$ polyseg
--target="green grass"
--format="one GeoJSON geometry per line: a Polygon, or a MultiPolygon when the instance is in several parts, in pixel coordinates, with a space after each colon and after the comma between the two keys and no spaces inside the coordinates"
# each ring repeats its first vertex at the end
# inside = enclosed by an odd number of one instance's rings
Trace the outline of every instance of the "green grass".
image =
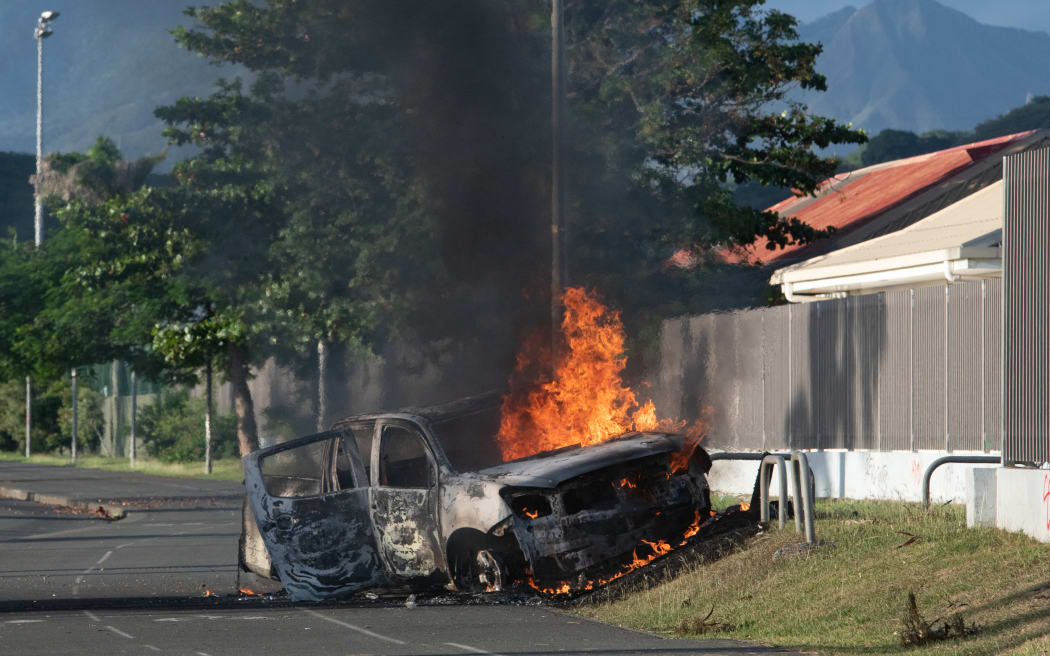
{"type": "Polygon", "coordinates": [[[204,474],[204,466],[202,462],[186,463],[167,463],[149,459],[137,458],[135,466],[131,467],[126,458],[113,458],[90,454],[79,455],[76,465],[72,465],[68,455],[34,454],[27,460],[22,454],[10,452],[0,452],[0,461],[19,462],[99,469],[112,471],[133,472],[141,474],[237,481],[243,480],[240,458],[213,460],[213,471],[211,475],[204,474]]]}
{"type": "MultiPolygon", "coordinates": [[[[925,512],[917,503],[817,501],[817,538],[832,543],[808,553],[772,561],[776,549],[801,541],[792,526],[754,537],[746,548],[714,562],[699,564],[684,575],[618,600],[583,606],[578,612],[609,623],[681,637],[716,637],[740,639],[829,654],[946,653],[957,654],[1050,654],[1050,550],[1050,546],[1026,537],[989,528],[967,529],[961,506],[940,506],[925,512]],[[965,621],[983,627],[977,636],[940,642],[919,648],[902,648],[897,635],[909,590],[915,592],[920,613],[930,622],[960,611],[965,621]]],[[[716,501],[716,508],[737,501],[723,498],[716,501]]]]}

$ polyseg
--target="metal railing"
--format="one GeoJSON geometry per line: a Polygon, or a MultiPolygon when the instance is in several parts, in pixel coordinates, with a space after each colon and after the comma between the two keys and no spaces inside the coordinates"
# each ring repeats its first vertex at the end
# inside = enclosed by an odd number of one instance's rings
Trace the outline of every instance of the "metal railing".
{"type": "Polygon", "coordinates": [[[922,500],[924,508],[928,508],[930,504],[930,483],[933,472],[942,465],[951,463],[974,464],[997,464],[1001,463],[1001,456],[971,455],[949,455],[934,460],[925,470],[922,481],[922,500]]]}
{"type": "Polygon", "coordinates": [[[778,521],[780,529],[785,527],[787,515],[788,485],[788,462],[790,462],[791,478],[791,493],[794,500],[796,532],[805,533],[806,541],[811,544],[816,542],[815,536],[813,502],[814,494],[814,478],[805,453],[793,451],[789,453],[727,452],[718,452],[709,454],[712,461],[721,460],[741,460],[760,461],[759,472],[759,504],[760,520],[766,523],[770,521],[769,489],[774,467],[778,465],[779,485],[778,521]]]}

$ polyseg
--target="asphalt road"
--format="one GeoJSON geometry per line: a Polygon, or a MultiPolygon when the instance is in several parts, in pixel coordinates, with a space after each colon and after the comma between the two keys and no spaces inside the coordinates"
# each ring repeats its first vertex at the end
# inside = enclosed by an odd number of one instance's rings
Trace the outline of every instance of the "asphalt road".
{"type": "Polygon", "coordinates": [[[726,641],[700,641],[670,640],[608,626],[545,608],[501,606],[454,606],[418,608],[363,608],[305,607],[274,609],[145,612],[139,611],[89,611],[0,615],[0,644],[5,654],[142,654],[161,653],[209,656],[316,653],[321,654],[461,656],[465,654],[539,655],[548,654],[584,654],[598,656],[712,654],[733,655],[785,653],[726,641]]]}
{"type": "MultiPolygon", "coordinates": [[[[399,597],[326,605],[292,605],[281,597],[242,597],[236,591],[247,582],[236,566],[241,504],[225,490],[187,489],[181,498],[152,486],[148,478],[138,483],[95,474],[81,477],[80,496],[122,500],[105,492],[128,486],[130,512],[124,519],[109,522],[90,512],[58,508],[25,501],[0,499],[0,654],[141,654],[164,653],[216,656],[228,654],[296,654],[305,653],[423,655],[491,654],[516,655],[563,654],[625,655],[634,654],[768,654],[785,652],[728,641],[681,641],[615,628],[532,603],[461,604],[456,596],[423,598],[411,609],[399,597]]],[[[7,470],[0,477],[21,477],[19,485],[33,490],[52,484],[62,472],[7,470]]],[[[260,592],[261,581],[251,580],[247,585],[260,592]]],[[[76,482],[66,488],[77,493],[76,482]]]]}
{"type": "Polygon", "coordinates": [[[201,596],[206,590],[227,595],[237,592],[237,541],[239,533],[240,505],[229,501],[222,505],[200,509],[172,506],[130,512],[123,520],[108,522],[89,512],[73,512],[24,501],[0,500],[0,602],[63,599],[95,599],[140,597],[201,596]]]}

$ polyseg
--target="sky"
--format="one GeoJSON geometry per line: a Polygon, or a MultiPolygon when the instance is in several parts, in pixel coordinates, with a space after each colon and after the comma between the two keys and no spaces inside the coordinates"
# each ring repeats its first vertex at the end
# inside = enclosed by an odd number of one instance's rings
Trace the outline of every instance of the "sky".
{"type": "MultiPolygon", "coordinates": [[[[941,4],[961,11],[986,24],[1042,31],[1050,33],[1050,0],[938,0],[941,4]]],[[[860,7],[868,4],[868,0],[766,0],[766,6],[794,15],[802,22],[808,22],[846,6],[860,7]]]]}

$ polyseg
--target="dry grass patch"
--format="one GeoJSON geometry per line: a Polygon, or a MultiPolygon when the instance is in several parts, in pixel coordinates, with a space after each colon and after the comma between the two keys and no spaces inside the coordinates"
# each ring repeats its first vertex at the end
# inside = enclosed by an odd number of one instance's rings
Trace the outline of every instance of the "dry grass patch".
{"type": "Polygon", "coordinates": [[[742,639],[831,654],[934,652],[960,654],[995,654],[1011,649],[1044,649],[1043,635],[1050,633],[1050,547],[1025,537],[992,529],[966,529],[962,507],[952,506],[924,510],[916,504],[880,502],[819,501],[817,508],[817,536],[830,544],[801,554],[772,560],[779,548],[801,541],[791,525],[784,531],[772,530],[751,539],[746,548],[713,562],[701,563],[673,579],[623,599],[582,606],[578,612],[610,623],[677,636],[712,636],[742,639]],[[932,642],[920,648],[902,646],[903,622],[909,593],[915,594],[917,612],[932,626],[980,626],[978,634],[932,642]]]}

